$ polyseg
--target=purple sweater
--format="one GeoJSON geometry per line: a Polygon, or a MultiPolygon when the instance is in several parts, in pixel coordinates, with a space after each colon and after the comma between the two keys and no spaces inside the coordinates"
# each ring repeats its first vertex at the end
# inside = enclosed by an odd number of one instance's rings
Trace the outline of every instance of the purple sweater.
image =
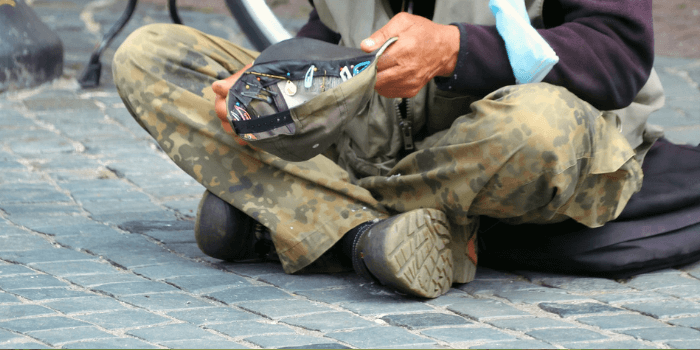
{"type": "MultiPolygon", "coordinates": [[[[600,110],[620,109],[629,105],[648,79],[654,61],[654,47],[651,0],[561,0],[557,1],[545,1],[543,12],[544,24],[535,24],[543,38],[547,41],[560,58],[559,62],[545,78],[544,82],[566,87],[570,91],[600,110]]],[[[464,23],[452,23],[460,29],[460,51],[453,77],[435,79],[439,89],[479,96],[483,96],[503,86],[515,84],[515,80],[507,55],[504,43],[494,26],[483,26],[464,23]]],[[[341,36],[327,28],[314,10],[310,15],[308,23],[299,31],[297,35],[338,43],[341,36]]]]}

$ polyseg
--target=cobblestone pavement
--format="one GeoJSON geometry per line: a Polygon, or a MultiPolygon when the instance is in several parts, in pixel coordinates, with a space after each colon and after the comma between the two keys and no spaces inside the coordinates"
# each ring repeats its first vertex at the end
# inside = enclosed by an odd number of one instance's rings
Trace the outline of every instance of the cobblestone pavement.
{"type": "MultiPolygon", "coordinates": [[[[66,49],[65,77],[57,82],[33,90],[0,94],[0,344],[0,348],[262,348],[288,347],[341,348],[697,348],[700,343],[700,264],[638,276],[624,281],[522,272],[501,272],[480,267],[475,281],[452,289],[447,295],[429,301],[407,298],[375,285],[366,283],[352,273],[289,276],[275,263],[224,263],[200,254],[193,237],[193,218],[203,187],[187,177],[165,156],[123,108],[109,76],[109,61],[123,33],[106,53],[101,89],[79,90],[75,80],[101,33],[105,32],[124,8],[126,1],[36,0],[32,5],[43,20],[60,34],[66,49]]],[[[669,97],[667,106],[651,118],[666,127],[672,141],[700,143],[700,60],[660,57],[656,64],[669,97]]],[[[181,11],[186,24],[248,45],[227,13],[181,11]]],[[[140,4],[127,32],[147,22],[169,21],[164,7],[152,4],[140,4]]],[[[291,27],[304,23],[302,17],[286,20],[291,27]]]]}

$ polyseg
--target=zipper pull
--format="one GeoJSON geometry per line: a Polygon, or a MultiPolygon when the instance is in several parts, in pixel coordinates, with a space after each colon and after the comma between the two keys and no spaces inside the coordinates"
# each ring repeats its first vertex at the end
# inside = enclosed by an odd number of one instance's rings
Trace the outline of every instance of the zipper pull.
{"type": "Polygon", "coordinates": [[[400,126],[402,131],[404,144],[404,149],[408,151],[410,151],[414,149],[414,144],[412,136],[412,122],[408,120],[405,120],[401,121],[400,126]]]}
{"type": "Polygon", "coordinates": [[[313,81],[313,79],[314,71],[316,67],[313,65],[311,65],[307,71],[305,75],[304,86],[306,89],[311,88],[313,81]]]}

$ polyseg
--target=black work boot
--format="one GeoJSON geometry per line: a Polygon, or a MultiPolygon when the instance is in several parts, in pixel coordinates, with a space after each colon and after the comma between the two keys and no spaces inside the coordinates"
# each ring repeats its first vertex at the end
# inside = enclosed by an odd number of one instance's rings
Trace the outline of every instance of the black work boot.
{"type": "Polygon", "coordinates": [[[460,280],[464,278],[454,276],[453,270],[454,264],[449,226],[446,216],[443,212],[435,209],[416,209],[384,220],[364,223],[349,232],[352,236],[352,255],[353,267],[358,274],[366,278],[377,280],[382,284],[396,289],[404,293],[427,298],[435,298],[447,292],[455,280],[460,280]]]}
{"type": "Polygon", "coordinates": [[[199,204],[195,226],[195,238],[201,251],[211,257],[228,261],[236,261],[261,258],[275,252],[268,230],[252,218],[207,190],[205,191],[199,204]]]}

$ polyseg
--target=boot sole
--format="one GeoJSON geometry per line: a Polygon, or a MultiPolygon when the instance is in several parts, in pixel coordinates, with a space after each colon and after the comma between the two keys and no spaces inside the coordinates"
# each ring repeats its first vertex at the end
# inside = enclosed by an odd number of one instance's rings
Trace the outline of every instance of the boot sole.
{"type": "Polygon", "coordinates": [[[441,211],[433,209],[417,209],[397,216],[384,221],[371,228],[368,234],[369,243],[363,259],[370,272],[382,283],[405,293],[427,298],[435,298],[447,292],[452,285],[454,264],[452,250],[448,247],[451,240],[449,225],[445,214],[441,211]]]}

